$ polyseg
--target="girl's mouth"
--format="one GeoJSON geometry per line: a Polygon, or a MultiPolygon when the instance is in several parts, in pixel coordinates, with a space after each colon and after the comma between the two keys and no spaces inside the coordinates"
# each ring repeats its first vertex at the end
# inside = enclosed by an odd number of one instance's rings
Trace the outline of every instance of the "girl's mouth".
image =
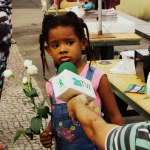
{"type": "Polygon", "coordinates": [[[70,57],[66,56],[64,56],[59,59],[64,62],[71,60],[70,59],[70,57]]]}

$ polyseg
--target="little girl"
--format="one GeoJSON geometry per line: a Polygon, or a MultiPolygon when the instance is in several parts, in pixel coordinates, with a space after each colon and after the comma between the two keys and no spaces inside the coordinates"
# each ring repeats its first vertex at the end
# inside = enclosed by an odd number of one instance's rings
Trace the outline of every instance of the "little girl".
{"type": "MultiPolygon", "coordinates": [[[[101,116],[102,105],[103,106],[109,118],[109,122],[114,124],[123,125],[123,120],[119,111],[113,94],[106,74],[102,72],[102,71],[90,66],[92,57],[89,39],[89,33],[86,25],[81,18],[78,18],[76,14],[72,12],[68,12],[63,15],[52,16],[54,15],[45,15],[43,22],[42,29],[42,33],[40,36],[40,47],[44,73],[45,75],[45,67],[49,68],[47,63],[45,51],[52,57],[54,61],[57,68],[64,62],[69,62],[73,63],[76,67],[79,75],[88,79],[91,80],[96,96],[95,100],[89,104],[89,108],[90,108],[101,116]],[[81,56],[82,50],[86,50],[86,55],[90,63],[88,64],[83,61],[81,56]],[[84,34],[86,30],[86,35],[84,34]]],[[[82,129],[81,125],[77,122],[73,122],[69,116],[66,103],[60,99],[56,99],[53,91],[52,82],[52,77],[46,84],[46,89],[49,96],[51,100],[52,108],[52,115],[51,120],[48,127],[45,132],[40,134],[40,140],[44,147],[48,148],[52,146],[52,138],[54,135],[56,142],[56,150],[99,150],[87,137],[82,129]]]]}

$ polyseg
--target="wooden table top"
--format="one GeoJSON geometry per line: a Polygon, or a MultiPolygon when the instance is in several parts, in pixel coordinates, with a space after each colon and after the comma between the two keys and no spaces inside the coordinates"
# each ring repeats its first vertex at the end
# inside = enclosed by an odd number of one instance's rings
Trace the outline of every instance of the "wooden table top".
{"type": "Polygon", "coordinates": [[[142,82],[141,81],[136,75],[132,74],[117,74],[109,73],[109,70],[116,64],[120,61],[122,60],[120,59],[115,59],[111,60],[108,60],[112,62],[112,64],[106,65],[99,64],[98,62],[102,60],[96,61],[95,65],[93,62],[92,65],[93,66],[105,72],[108,76],[108,78],[112,86],[113,92],[120,92],[121,95],[126,98],[126,99],[129,103],[128,104],[131,102],[133,109],[135,105],[135,111],[137,107],[137,110],[144,111],[146,111],[147,114],[145,114],[149,116],[147,117],[150,118],[150,98],[147,98],[147,94],[129,93],[123,91],[129,84],[144,85],[146,85],[146,83],[142,82]]]}
{"type": "Polygon", "coordinates": [[[142,38],[136,34],[134,33],[111,33],[110,36],[106,33],[105,35],[105,33],[101,36],[102,35],[99,36],[95,34],[91,33],[90,34],[91,38],[90,39],[91,43],[93,41],[118,41],[123,40],[121,41],[126,40],[124,41],[129,40],[141,40],[142,38]],[[93,35],[94,38],[92,38],[93,35]]]}
{"type": "MultiPolygon", "coordinates": [[[[56,10],[53,10],[49,9],[44,12],[47,14],[51,14],[55,15],[56,14],[56,10]]],[[[69,12],[65,9],[58,9],[58,13],[61,14],[65,14],[63,13],[69,12]]]]}

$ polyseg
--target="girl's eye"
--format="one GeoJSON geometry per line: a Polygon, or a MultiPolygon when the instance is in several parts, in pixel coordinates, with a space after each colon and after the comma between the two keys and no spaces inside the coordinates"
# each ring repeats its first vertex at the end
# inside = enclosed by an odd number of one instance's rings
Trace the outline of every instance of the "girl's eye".
{"type": "Polygon", "coordinates": [[[71,41],[67,42],[68,45],[72,45],[74,42],[75,41],[71,41]]]}
{"type": "Polygon", "coordinates": [[[53,44],[52,46],[53,48],[57,48],[58,46],[58,44],[53,44]]]}

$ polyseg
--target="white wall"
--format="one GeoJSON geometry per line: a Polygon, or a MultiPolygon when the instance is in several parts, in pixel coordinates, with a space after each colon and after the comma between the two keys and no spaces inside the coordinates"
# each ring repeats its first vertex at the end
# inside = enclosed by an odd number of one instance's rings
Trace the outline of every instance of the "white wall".
{"type": "Polygon", "coordinates": [[[121,4],[116,7],[117,10],[121,11],[137,18],[144,20],[149,20],[150,22],[150,0],[121,0],[121,4]]]}

